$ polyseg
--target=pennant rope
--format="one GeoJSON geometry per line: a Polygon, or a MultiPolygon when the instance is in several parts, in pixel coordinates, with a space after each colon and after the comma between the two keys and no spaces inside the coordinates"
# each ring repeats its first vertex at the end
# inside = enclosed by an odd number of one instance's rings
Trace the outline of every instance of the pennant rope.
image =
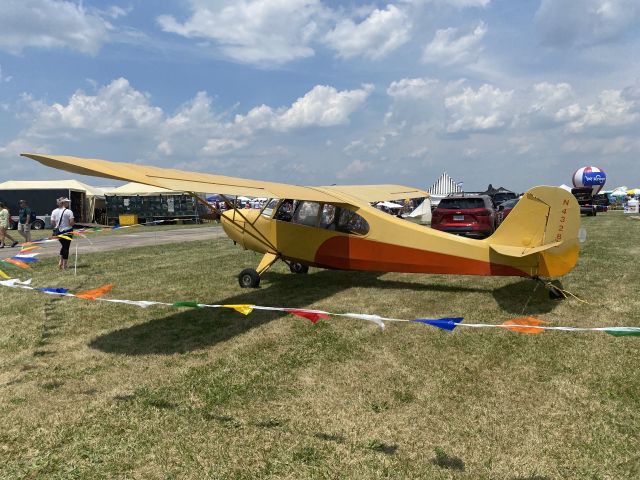
{"type": "Polygon", "coordinates": [[[173,307],[208,308],[222,308],[234,310],[244,315],[249,315],[253,310],[276,311],[290,314],[308,319],[315,324],[318,320],[333,317],[341,317],[371,321],[384,330],[385,322],[421,323],[452,332],[456,327],[504,329],[519,333],[536,334],[549,330],[572,332],[603,332],[616,337],[625,336],[640,336],[640,327],[625,326],[613,327],[583,327],[542,325],[548,322],[532,317],[520,317],[508,320],[500,324],[462,323],[464,317],[448,317],[436,319],[420,319],[412,320],[383,317],[378,315],[355,313],[333,313],[321,310],[263,306],[246,304],[202,304],[195,301],[179,301],[171,303],[153,301],[101,298],[107,293],[113,289],[114,285],[110,284],[94,289],[74,294],[63,288],[35,288],[31,286],[31,279],[25,281],[15,278],[0,280],[0,286],[38,291],[46,294],[137,306],[144,308],[155,305],[173,307]]]}

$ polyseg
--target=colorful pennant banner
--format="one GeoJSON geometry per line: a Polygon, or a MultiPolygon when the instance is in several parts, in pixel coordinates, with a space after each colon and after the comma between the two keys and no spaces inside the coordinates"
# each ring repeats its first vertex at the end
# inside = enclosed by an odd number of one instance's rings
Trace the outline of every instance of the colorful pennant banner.
{"type": "Polygon", "coordinates": [[[54,295],[138,306],[144,308],[151,306],[161,306],[195,308],[222,308],[234,310],[244,315],[248,315],[255,310],[276,311],[287,313],[310,320],[314,325],[321,319],[327,319],[333,317],[344,317],[369,321],[384,329],[386,322],[422,323],[447,331],[453,331],[456,327],[479,328],[491,328],[504,329],[515,332],[529,334],[538,334],[548,330],[571,332],[603,332],[616,337],[625,336],[640,336],[640,327],[590,327],[550,326],[545,321],[532,317],[521,317],[508,320],[500,324],[479,324],[463,323],[463,317],[449,317],[434,319],[423,318],[411,320],[384,317],[377,315],[354,313],[333,313],[321,310],[263,306],[247,304],[202,304],[195,301],[177,301],[172,303],[149,301],[102,298],[115,287],[112,283],[97,288],[73,294],[64,288],[35,288],[31,286],[31,279],[25,281],[15,278],[7,278],[0,281],[0,286],[26,289],[54,295]]]}

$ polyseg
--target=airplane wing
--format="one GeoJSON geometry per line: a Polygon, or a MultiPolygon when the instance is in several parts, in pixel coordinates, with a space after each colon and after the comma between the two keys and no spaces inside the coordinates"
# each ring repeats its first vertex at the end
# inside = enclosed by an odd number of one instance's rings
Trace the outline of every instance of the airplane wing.
{"type": "Polygon", "coordinates": [[[281,183],[261,181],[225,176],[183,171],[128,163],[64,156],[23,153],[21,155],[37,161],[44,165],[77,174],[86,175],[133,182],[185,192],[198,192],[215,193],[232,196],[241,195],[254,197],[283,198],[321,202],[340,203],[349,203],[355,206],[360,206],[358,201],[345,201],[345,197],[336,192],[331,192],[318,188],[292,185],[281,183]]]}
{"type": "Polygon", "coordinates": [[[428,197],[429,193],[420,189],[399,185],[341,185],[339,186],[331,186],[319,187],[326,191],[333,191],[350,196],[368,203],[380,201],[393,200],[401,200],[415,198],[428,197]]]}

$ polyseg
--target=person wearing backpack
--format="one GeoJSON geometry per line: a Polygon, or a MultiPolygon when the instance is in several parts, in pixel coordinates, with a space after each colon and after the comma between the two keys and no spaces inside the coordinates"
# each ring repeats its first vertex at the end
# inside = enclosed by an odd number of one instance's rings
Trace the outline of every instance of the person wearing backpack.
{"type": "Polygon", "coordinates": [[[31,232],[32,216],[35,216],[29,206],[27,200],[20,200],[19,204],[20,208],[19,213],[18,232],[25,240],[25,242],[31,242],[31,232]]]}

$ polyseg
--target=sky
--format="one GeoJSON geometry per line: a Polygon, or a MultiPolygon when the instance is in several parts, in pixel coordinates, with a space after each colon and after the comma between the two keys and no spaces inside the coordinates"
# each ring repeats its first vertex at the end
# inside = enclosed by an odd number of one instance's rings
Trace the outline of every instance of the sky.
{"type": "MultiPolygon", "coordinates": [[[[72,175],[48,168],[19,156],[22,151],[106,159],[306,185],[395,183],[428,189],[445,170],[468,190],[482,190],[490,183],[521,191],[535,185],[570,183],[575,169],[592,164],[607,172],[607,188],[618,186],[640,187],[640,1],[634,0],[401,0],[382,2],[315,0],[1,0],[0,5],[0,181],[66,179],[72,175]]],[[[77,176],[84,182],[99,185],[109,181],[77,176]]]]}

